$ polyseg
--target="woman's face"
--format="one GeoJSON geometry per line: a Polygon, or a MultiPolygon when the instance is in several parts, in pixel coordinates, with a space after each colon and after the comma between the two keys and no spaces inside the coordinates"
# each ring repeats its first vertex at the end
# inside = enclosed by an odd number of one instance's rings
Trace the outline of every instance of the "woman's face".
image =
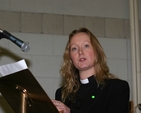
{"type": "Polygon", "coordinates": [[[87,33],[80,32],[82,33],[78,33],[73,36],[70,42],[70,56],[72,61],[74,65],[79,71],[79,72],[81,71],[90,70],[94,70],[94,66],[95,54],[93,48],[91,44],[89,35],[85,34],[87,33]]]}

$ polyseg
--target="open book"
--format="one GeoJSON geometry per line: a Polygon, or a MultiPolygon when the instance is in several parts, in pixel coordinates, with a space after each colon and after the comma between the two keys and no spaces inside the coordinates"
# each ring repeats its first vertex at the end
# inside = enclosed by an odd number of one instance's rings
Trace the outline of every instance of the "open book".
{"type": "Polygon", "coordinates": [[[55,106],[54,105],[51,101],[51,100],[33,75],[28,68],[25,62],[25,60],[22,60],[15,63],[8,64],[0,66],[0,72],[2,75],[2,77],[0,77],[0,91],[3,96],[16,113],[59,113],[55,106]]]}

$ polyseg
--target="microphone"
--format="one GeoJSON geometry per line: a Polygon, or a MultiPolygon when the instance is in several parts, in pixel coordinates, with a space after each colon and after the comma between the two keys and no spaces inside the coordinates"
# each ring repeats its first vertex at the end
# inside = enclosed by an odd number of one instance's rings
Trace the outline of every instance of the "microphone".
{"type": "Polygon", "coordinates": [[[20,47],[23,52],[25,52],[29,51],[30,47],[29,48],[29,43],[27,42],[25,42],[19,39],[12,35],[8,32],[5,30],[0,29],[0,39],[3,38],[9,39],[10,40],[18,46],[20,47]]]}

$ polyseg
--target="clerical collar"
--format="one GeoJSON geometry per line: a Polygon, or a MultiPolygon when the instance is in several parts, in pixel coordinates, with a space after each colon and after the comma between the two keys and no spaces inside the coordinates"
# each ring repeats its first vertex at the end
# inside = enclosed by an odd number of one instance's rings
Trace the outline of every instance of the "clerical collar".
{"type": "Polygon", "coordinates": [[[80,78],[80,82],[83,84],[85,84],[89,83],[89,82],[88,78],[81,80],[80,78]]]}

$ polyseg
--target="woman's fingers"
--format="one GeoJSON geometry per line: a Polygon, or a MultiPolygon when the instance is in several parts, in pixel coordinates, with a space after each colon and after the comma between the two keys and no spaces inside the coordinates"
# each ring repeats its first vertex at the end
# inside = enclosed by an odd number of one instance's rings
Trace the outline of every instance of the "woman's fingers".
{"type": "Polygon", "coordinates": [[[53,103],[56,107],[59,112],[60,113],[70,113],[70,109],[63,103],[61,101],[53,100],[52,101],[53,103]]]}

